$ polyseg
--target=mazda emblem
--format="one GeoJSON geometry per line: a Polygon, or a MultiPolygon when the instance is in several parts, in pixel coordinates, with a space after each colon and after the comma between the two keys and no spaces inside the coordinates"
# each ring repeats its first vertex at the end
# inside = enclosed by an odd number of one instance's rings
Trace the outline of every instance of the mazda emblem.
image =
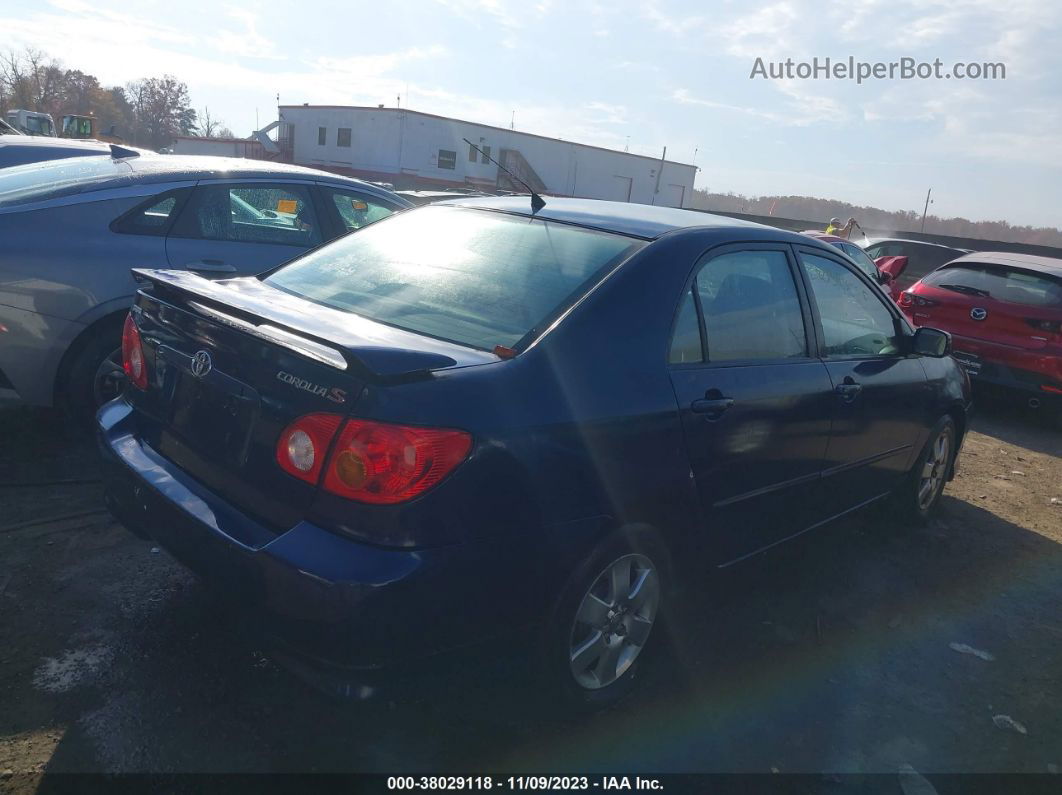
{"type": "Polygon", "coordinates": [[[976,321],[982,321],[986,319],[988,313],[986,309],[977,307],[971,309],[970,314],[971,318],[976,321]]]}
{"type": "Polygon", "coordinates": [[[191,366],[191,373],[198,378],[202,378],[210,372],[212,368],[212,359],[209,353],[205,350],[201,350],[192,355],[191,366]]]}

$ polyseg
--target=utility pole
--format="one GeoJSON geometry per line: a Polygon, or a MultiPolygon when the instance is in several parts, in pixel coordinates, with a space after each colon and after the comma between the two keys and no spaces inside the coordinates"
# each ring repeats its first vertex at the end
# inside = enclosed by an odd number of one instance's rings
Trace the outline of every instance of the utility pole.
{"type": "Polygon", "coordinates": [[[664,146],[659,168],[657,169],[656,180],[652,204],[655,205],[656,199],[659,192],[660,182],[665,161],[667,148],[664,146]]]}
{"type": "Polygon", "coordinates": [[[514,130],[515,114],[515,110],[513,110],[512,113],[510,126],[510,130],[514,130]]]}
{"type": "Polygon", "coordinates": [[[931,201],[930,196],[931,196],[932,188],[928,189],[922,218],[921,225],[921,232],[924,233],[925,225],[926,218],[928,209],[928,205],[931,201]]]}

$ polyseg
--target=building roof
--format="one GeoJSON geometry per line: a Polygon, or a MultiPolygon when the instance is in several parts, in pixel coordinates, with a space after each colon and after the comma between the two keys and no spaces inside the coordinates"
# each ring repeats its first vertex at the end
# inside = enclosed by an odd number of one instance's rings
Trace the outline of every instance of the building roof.
{"type": "Polygon", "coordinates": [[[945,267],[969,263],[1002,265],[1034,271],[1056,276],[1062,276],[1062,259],[1035,255],[1009,252],[975,252],[963,256],[949,262],[945,267]]]}
{"type": "MultiPolygon", "coordinates": [[[[515,135],[568,144],[660,163],[661,158],[633,153],[557,138],[517,130],[468,120],[449,117],[401,108],[337,105],[303,105],[278,105],[278,111],[291,110],[310,110],[314,109],[335,110],[370,111],[380,113],[404,113],[429,118],[462,123],[499,131],[515,135]]],[[[664,159],[664,163],[696,169],[695,165],[664,159]]]]}
{"type": "MultiPolygon", "coordinates": [[[[545,206],[534,217],[568,223],[648,239],[654,239],[670,231],[688,228],[742,229],[775,232],[781,240],[799,237],[795,234],[763,225],[699,211],[654,206],[641,204],[584,199],[547,197],[545,206]]],[[[506,196],[447,200],[437,204],[493,210],[527,216],[532,216],[529,196],[506,196]]]]}

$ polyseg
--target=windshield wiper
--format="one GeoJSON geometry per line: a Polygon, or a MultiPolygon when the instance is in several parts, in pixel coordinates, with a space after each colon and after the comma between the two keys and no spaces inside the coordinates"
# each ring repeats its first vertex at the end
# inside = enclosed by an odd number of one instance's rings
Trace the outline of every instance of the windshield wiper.
{"type": "Polygon", "coordinates": [[[964,285],[954,284],[940,284],[939,287],[961,293],[986,298],[991,297],[988,291],[977,288],[964,285]]]}

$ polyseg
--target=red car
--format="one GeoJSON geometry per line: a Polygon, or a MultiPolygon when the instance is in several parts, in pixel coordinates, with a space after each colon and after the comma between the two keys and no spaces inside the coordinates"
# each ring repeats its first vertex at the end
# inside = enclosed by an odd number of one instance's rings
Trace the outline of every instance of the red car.
{"type": "Polygon", "coordinates": [[[979,252],[960,257],[921,279],[900,295],[899,306],[915,326],[929,325],[952,333],[954,355],[976,380],[1002,385],[1025,393],[1032,407],[1052,402],[1062,421],[1062,259],[1020,254],[979,252]]]}
{"type": "Polygon", "coordinates": [[[907,267],[909,259],[907,256],[883,256],[874,260],[859,246],[844,238],[814,230],[806,230],[804,234],[832,245],[847,255],[894,300],[898,300],[900,293],[898,279],[907,267]]]}

